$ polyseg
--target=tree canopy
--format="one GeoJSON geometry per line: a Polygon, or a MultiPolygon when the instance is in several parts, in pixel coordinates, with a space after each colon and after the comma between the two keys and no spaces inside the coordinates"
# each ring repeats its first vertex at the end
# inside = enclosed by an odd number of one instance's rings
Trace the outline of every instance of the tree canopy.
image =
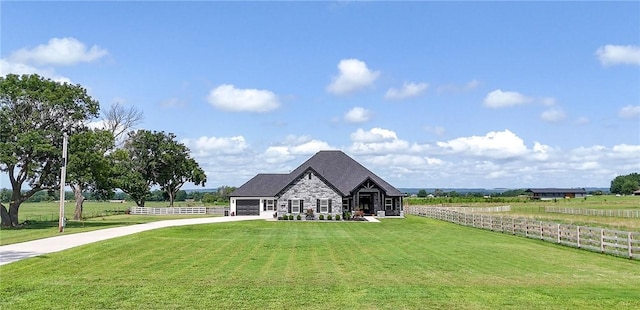
{"type": "Polygon", "coordinates": [[[623,175],[615,177],[611,182],[610,192],[614,194],[623,194],[627,195],[632,193],[640,188],[640,173],[632,173],[628,175],[623,175]]]}
{"type": "Polygon", "coordinates": [[[60,83],[34,74],[21,76],[10,74],[5,77],[0,77],[0,171],[8,173],[12,188],[12,194],[8,210],[2,204],[0,210],[3,226],[18,226],[18,210],[22,203],[38,191],[57,188],[60,182],[59,173],[62,162],[62,152],[63,130],[70,135],[86,130],[85,122],[98,116],[99,103],[91,98],[83,87],[66,83],[60,83]],[[30,191],[21,191],[23,185],[29,185],[30,191]]]}
{"type": "Polygon", "coordinates": [[[195,160],[191,158],[187,147],[176,141],[176,136],[171,133],[160,132],[145,130],[138,130],[129,133],[129,137],[125,142],[123,148],[114,152],[113,156],[118,177],[116,183],[118,188],[129,195],[135,201],[138,206],[143,206],[150,195],[150,189],[151,185],[157,185],[166,193],[172,206],[176,194],[182,185],[189,181],[197,185],[204,185],[206,181],[206,175],[195,160]]]}

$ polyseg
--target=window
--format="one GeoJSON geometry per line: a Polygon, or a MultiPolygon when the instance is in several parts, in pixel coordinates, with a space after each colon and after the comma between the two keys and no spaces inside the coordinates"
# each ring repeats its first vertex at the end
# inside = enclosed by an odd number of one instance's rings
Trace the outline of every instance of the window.
{"type": "Polygon", "coordinates": [[[294,199],[290,201],[292,206],[291,211],[293,213],[300,213],[301,201],[300,199],[294,199]]]}
{"type": "Polygon", "coordinates": [[[274,209],[274,200],[270,199],[266,201],[267,209],[269,211],[273,211],[274,209]]]}
{"type": "Polygon", "coordinates": [[[387,210],[391,210],[393,209],[392,198],[385,198],[385,209],[387,210]]]}
{"type": "Polygon", "coordinates": [[[349,210],[349,199],[347,198],[343,198],[342,201],[342,207],[343,211],[349,210]]]}
{"type": "Polygon", "coordinates": [[[328,199],[320,199],[320,212],[323,213],[328,213],[329,201],[328,199]]]}

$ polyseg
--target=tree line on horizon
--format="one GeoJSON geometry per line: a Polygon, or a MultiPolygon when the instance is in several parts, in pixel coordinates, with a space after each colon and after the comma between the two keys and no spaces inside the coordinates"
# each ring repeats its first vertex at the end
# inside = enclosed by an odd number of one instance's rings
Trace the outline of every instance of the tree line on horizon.
{"type": "Polygon", "coordinates": [[[185,145],[177,141],[175,134],[134,128],[143,120],[143,113],[134,107],[126,108],[116,102],[102,116],[103,128],[89,128],[89,122],[99,117],[100,107],[99,102],[93,99],[81,85],[57,82],[35,74],[25,75],[9,74],[0,78],[0,171],[8,174],[11,185],[11,196],[8,202],[8,208],[0,201],[1,226],[19,226],[18,217],[20,205],[41,191],[51,192],[61,189],[61,167],[66,166],[66,185],[72,189],[76,205],[74,215],[75,220],[82,219],[82,208],[86,192],[101,199],[111,197],[117,189],[127,194],[139,206],[144,206],[145,201],[151,197],[151,187],[157,187],[165,193],[171,206],[181,186],[188,182],[204,186],[206,182],[206,176],[185,145]],[[65,133],[68,137],[68,155],[65,161],[62,155],[63,144],[65,133]],[[24,184],[29,186],[30,190],[22,190],[24,184]]]}

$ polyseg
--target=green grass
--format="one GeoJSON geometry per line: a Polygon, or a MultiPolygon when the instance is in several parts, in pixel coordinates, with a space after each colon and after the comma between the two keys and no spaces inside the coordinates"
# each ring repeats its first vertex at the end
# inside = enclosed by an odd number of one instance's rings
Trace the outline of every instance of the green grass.
{"type": "Polygon", "coordinates": [[[101,229],[145,223],[164,220],[204,217],[211,217],[211,215],[158,215],[154,216],[136,215],[126,215],[116,215],[92,218],[81,221],[68,221],[63,233],[59,232],[59,221],[34,221],[21,227],[15,228],[4,228],[0,229],[0,245],[4,245],[63,235],[71,234],[101,229]]]}
{"type": "MultiPolygon", "coordinates": [[[[202,215],[164,215],[160,216],[126,215],[122,213],[135,203],[116,203],[88,201],[84,203],[83,215],[85,219],[80,221],[73,221],[75,202],[65,202],[65,215],[68,220],[63,234],[69,234],[107,228],[144,223],[163,220],[199,217],[206,217],[202,215]]],[[[36,203],[22,203],[19,212],[19,223],[29,222],[28,224],[18,228],[0,228],[0,245],[10,244],[56,236],[60,235],[58,225],[59,202],[40,202],[36,203]]],[[[166,207],[166,202],[149,202],[144,205],[150,207],[166,207]]],[[[188,206],[183,202],[178,202],[174,206],[188,206]]]]}
{"type": "Polygon", "coordinates": [[[21,261],[0,267],[0,309],[49,309],[53,308],[96,309],[290,309],[425,309],[623,309],[640,308],[640,262],[628,260],[514,236],[465,227],[429,219],[410,216],[406,219],[383,219],[382,223],[274,222],[258,221],[177,227],[146,232],[21,261]]]}

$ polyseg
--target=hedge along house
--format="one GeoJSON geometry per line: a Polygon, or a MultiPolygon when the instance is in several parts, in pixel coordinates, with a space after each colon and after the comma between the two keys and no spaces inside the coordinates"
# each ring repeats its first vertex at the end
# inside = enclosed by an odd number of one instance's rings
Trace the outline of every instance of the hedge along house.
{"type": "Polygon", "coordinates": [[[294,170],[288,174],[259,174],[238,188],[230,194],[230,211],[236,215],[259,215],[270,218],[275,212],[279,216],[287,214],[305,214],[307,209],[312,209],[315,214],[342,214],[346,212],[362,211],[366,214],[377,214],[381,211],[387,216],[403,216],[403,194],[398,190],[341,151],[320,151],[294,170]]]}
{"type": "Polygon", "coordinates": [[[557,188],[531,188],[533,189],[528,189],[524,192],[532,199],[537,200],[547,200],[569,198],[582,198],[586,197],[587,193],[584,188],[573,188],[569,189],[557,188]]]}

